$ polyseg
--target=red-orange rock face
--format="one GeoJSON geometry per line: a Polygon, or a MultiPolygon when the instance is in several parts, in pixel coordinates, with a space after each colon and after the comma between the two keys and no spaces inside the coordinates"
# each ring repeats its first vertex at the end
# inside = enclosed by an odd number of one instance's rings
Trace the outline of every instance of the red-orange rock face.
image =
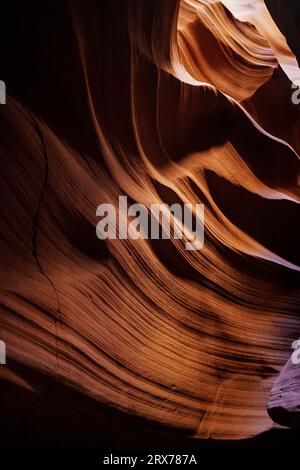
{"type": "Polygon", "coordinates": [[[147,0],[92,2],[61,2],[38,13],[21,7],[10,15],[18,38],[5,58],[6,104],[0,106],[1,201],[1,293],[0,339],[6,343],[6,365],[0,364],[1,378],[39,396],[47,392],[47,385],[29,377],[30,370],[74,389],[104,405],[199,438],[238,439],[256,435],[274,426],[268,414],[281,424],[299,425],[300,388],[299,369],[289,361],[278,381],[274,382],[290,355],[292,342],[299,337],[299,197],[299,106],[292,101],[292,83],[300,80],[296,44],[298,35],[292,10],[281,15],[278,2],[264,2],[147,0]],[[96,208],[103,203],[110,203],[118,210],[118,195],[127,195],[131,203],[205,204],[205,243],[200,251],[186,251],[183,240],[99,240],[96,235],[96,208]]]}

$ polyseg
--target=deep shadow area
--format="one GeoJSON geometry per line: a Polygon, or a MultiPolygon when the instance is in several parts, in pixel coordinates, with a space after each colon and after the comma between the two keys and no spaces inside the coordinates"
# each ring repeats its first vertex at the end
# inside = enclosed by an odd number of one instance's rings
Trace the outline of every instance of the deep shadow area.
{"type": "Polygon", "coordinates": [[[181,429],[172,429],[141,418],[133,414],[127,414],[100,403],[68,387],[38,373],[18,364],[13,364],[9,369],[21,378],[24,377],[38,393],[34,393],[2,379],[0,385],[1,416],[0,421],[0,450],[7,450],[91,450],[98,451],[120,449],[128,450],[151,449],[156,451],[166,449],[202,451],[233,451],[262,450],[279,451],[285,449],[296,449],[299,443],[300,431],[285,429],[275,429],[250,439],[235,441],[219,441],[207,439],[203,440],[193,438],[185,431],[181,429]]]}

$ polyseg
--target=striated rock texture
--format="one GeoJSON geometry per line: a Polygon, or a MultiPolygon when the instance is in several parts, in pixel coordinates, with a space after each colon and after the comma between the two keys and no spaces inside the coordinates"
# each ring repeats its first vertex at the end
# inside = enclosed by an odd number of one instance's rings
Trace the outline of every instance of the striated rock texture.
{"type": "MultiPolygon", "coordinates": [[[[297,26],[291,5],[282,16],[280,2],[273,1],[145,0],[77,1],[52,2],[40,11],[34,3],[11,10],[5,31],[10,49],[3,60],[6,67],[7,105],[0,106],[1,204],[1,300],[0,335],[7,345],[7,366],[0,366],[0,377],[42,397],[51,387],[32,380],[30,374],[20,373],[20,366],[73,388],[105,405],[200,438],[235,439],[253,436],[273,426],[266,407],[272,385],[291,352],[291,345],[300,332],[299,173],[299,107],[292,102],[292,83],[300,80],[297,58],[297,26]],[[109,201],[117,207],[120,193],[142,204],[184,202],[205,204],[205,244],[201,251],[186,252],[182,240],[98,240],[96,236],[96,207],[109,201]]],[[[295,386],[296,404],[299,400],[299,385],[295,386]]],[[[290,407],[283,399],[279,407],[290,407]]]]}

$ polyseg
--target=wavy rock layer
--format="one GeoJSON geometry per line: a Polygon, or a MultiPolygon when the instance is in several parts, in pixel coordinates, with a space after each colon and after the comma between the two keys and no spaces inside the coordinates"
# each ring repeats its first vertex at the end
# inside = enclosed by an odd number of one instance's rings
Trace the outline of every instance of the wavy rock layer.
{"type": "MultiPolygon", "coordinates": [[[[266,410],[266,401],[275,378],[289,354],[292,341],[299,335],[299,255],[297,225],[299,218],[299,110],[291,101],[291,80],[299,80],[299,69],[291,39],[286,40],[284,26],[276,22],[279,2],[241,1],[140,1],[72,2],[69,21],[73,26],[67,51],[64,41],[51,46],[75,104],[62,104],[78,111],[64,121],[62,111],[49,102],[32,103],[25,83],[1,110],[1,223],[2,293],[1,338],[7,343],[8,365],[0,369],[3,378],[40,393],[38,387],[13,372],[12,363],[20,363],[67,384],[105,404],[189,432],[192,436],[234,439],[255,435],[273,426],[266,410]],[[97,205],[108,201],[117,207],[120,193],[148,206],[158,202],[205,203],[205,245],[201,251],[187,252],[181,240],[97,240],[95,230],[97,205]]],[[[58,38],[65,25],[56,24],[58,38]]]]}

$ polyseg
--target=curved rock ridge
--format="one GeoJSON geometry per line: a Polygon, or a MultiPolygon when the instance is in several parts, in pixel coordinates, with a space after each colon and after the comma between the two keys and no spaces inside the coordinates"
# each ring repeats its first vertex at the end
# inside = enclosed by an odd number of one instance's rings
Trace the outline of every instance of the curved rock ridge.
{"type": "Polygon", "coordinates": [[[292,103],[292,84],[299,80],[297,53],[278,18],[278,2],[261,1],[139,0],[99,2],[71,2],[66,21],[51,23],[51,11],[42,29],[40,43],[44,44],[52,27],[56,37],[47,45],[41,76],[57,76],[52,91],[46,83],[43,95],[20,82],[15,93],[8,93],[7,104],[0,107],[1,201],[1,338],[7,346],[7,364],[0,367],[0,376],[42,396],[47,390],[14,371],[15,362],[83,392],[97,401],[200,438],[237,439],[256,435],[274,426],[265,408],[274,384],[268,409],[271,418],[285,425],[299,424],[299,373],[289,361],[278,381],[274,382],[290,354],[292,342],[299,336],[299,288],[300,264],[299,241],[299,107],[292,103]],[[143,203],[149,210],[151,203],[205,204],[205,244],[200,251],[186,251],[183,240],[100,240],[96,236],[96,210],[100,203],[111,203],[119,214],[119,195],[127,195],[130,202],[143,203]],[[62,101],[59,87],[60,69],[66,82],[62,101]],[[290,376],[296,383],[291,393],[290,376]]]}

